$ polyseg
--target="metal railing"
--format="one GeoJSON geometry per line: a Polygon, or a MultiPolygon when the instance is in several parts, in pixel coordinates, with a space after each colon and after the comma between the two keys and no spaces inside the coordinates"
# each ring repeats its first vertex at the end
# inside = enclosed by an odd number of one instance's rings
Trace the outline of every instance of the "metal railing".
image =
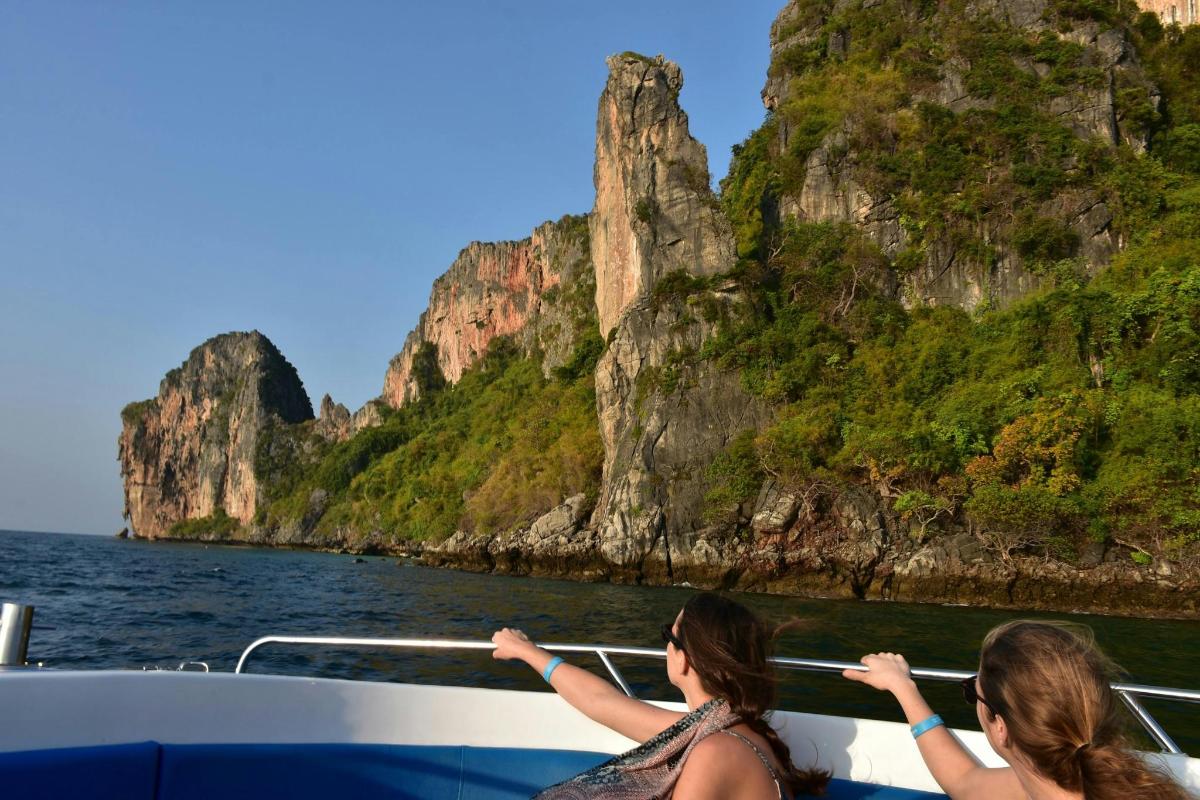
{"type": "MultiPolygon", "coordinates": [[[[467,650],[493,650],[496,646],[491,642],[434,639],[313,637],[309,636],[265,636],[251,643],[241,655],[234,671],[241,674],[252,651],[267,644],[327,645],[341,647],[356,647],[467,650]]],[[[1113,690],[1164,753],[1183,754],[1181,749],[1140,702],[1138,698],[1148,698],[1200,703],[1200,691],[1119,682],[1111,684],[1113,690]]],[[[619,687],[629,697],[637,697],[610,657],[619,656],[666,659],[666,650],[638,647],[580,644],[539,643],[539,648],[558,653],[584,653],[596,655],[619,687]]],[[[770,660],[777,668],[810,672],[840,673],[845,670],[868,671],[862,663],[783,657],[775,657],[770,660]]],[[[911,674],[916,679],[952,682],[959,682],[976,674],[968,671],[912,667],[911,674]]]]}

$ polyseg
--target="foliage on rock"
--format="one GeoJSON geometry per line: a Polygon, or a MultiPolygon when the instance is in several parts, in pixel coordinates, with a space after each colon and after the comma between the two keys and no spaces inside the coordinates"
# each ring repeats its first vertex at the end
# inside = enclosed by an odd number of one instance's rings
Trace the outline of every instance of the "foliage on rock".
{"type": "Polygon", "coordinates": [[[773,36],[792,45],[776,52],[772,78],[790,83],[776,108],[734,153],[720,198],[738,237],[737,278],[750,301],[742,316],[728,322],[702,355],[741,373],[744,388],[777,408],[774,424],[736,439],[713,466],[709,513],[718,517],[753,500],[763,476],[795,486],[872,484],[919,539],[965,524],[992,537],[999,550],[1034,549],[1071,559],[1092,541],[1118,542],[1149,558],[1195,556],[1200,540],[1200,332],[1200,158],[1199,29],[1162,31],[1154,20],[1116,2],[1049,2],[1036,22],[1020,27],[989,13],[945,15],[955,3],[880,2],[867,7],[793,1],[773,36]],[[896,205],[905,235],[900,248],[881,240],[870,226],[847,221],[811,221],[779,209],[802,192],[812,152],[830,147],[872,196],[896,205]],[[960,257],[988,266],[1000,251],[1015,252],[1037,281],[1025,295],[958,309],[908,292],[909,276],[946,240],[960,257]],[[1057,98],[1091,90],[1101,77],[1079,31],[1132,43],[1154,84],[1118,70],[1117,112],[1122,144],[1087,137],[1050,112],[1057,98]],[[1107,267],[1086,261],[1078,227],[1061,213],[1065,196],[1090,196],[1112,211],[1111,228],[1123,248],[1107,267]],[[940,103],[934,88],[953,70],[963,78],[964,103],[940,103]]]}

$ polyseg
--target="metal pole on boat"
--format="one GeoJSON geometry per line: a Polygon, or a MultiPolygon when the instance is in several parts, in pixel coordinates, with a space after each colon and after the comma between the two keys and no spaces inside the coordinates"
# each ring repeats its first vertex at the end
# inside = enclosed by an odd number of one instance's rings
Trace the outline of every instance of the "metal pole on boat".
{"type": "Polygon", "coordinates": [[[0,607],[0,667],[9,666],[25,666],[34,607],[12,603],[3,603],[0,607]]]}

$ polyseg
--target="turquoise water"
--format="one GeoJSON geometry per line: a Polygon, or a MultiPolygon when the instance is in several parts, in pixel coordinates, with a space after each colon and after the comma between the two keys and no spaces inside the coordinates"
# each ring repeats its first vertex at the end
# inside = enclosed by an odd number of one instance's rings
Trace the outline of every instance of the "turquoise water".
{"type": "MultiPolygon", "coordinates": [[[[682,588],[636,587],[474,574],[431,569],[387,559],[304,552],[118,540],[106,537],[0,531],[0,600],[37,606],[29,658],[58,668],[110,668],[173,667],[186,660],[206,661],[214,670],[232,671],[242,650],[253,640],[266,634],[487,639],[498,626],[513,625],[544,641],[662,647],[658,628],[673,617],[693,590],[682,588]]],[[[748,594],[738,598],[776,622],[798,616],[809,624],[783,637],[778,654],[852,661],[869,651],[902,651],[914,665],[972,670],[981,638],[990,627],[1011,618],[1064,618],[1054,615],[925,605],[801,599],[748,594]]],[[[447,654],[317,650],[272,646],[257,650],[248,671],[544,690],[544,683],[526,667],[493,661],[487,653],[447,654]]],[[[1092,626],[1100,645],[1126,668],[1135,682],[1199,689],[1200,622],[1071,615],[1069,619],[1092,626]]],[[[782,677],[782,708],[896,720],[902,719],[890,697],[831,675],[789,673],[782,677]]],[[[1200,705],[1146,704],[1186,751],[1200,755],[1200,705]]],[[[615,659],[640,696],[678,700],[663,676],[662,662],[615,659]]],[[[927,693],[935,708],[955,726],[976,727],[973,710],[961,701],[956,687],[929,683],[927,693]]]]}

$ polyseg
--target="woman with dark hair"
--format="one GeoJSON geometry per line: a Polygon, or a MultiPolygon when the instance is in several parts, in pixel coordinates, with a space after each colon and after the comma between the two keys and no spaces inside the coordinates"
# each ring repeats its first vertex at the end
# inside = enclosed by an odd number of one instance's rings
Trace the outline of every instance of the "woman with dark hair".
{"type": "Polygon", "coordinates": [[[1131,748],[1123,734],[1118,701],[1110,686],[1116,668],[1095,646],[1089,630],[1058,624],[1018,621],[995,627],[983,641],[978,675],[963,682],[964,699],[974,706],[981,726],[992,748],[1011,766],[1004,768],[984,768],[953,738],[916,689],[903,655],[879,653],[862,657],[868,672],[845,670],[844,677],[892,693],[901,704],[921,754],[937,782],[953,800],[1046,800],[1064,798],[1095,800],[1187,800],[1188,794],[1131,748]]]}
{"type": "Polygon", "coordinates": [[[493,635],[495,659],[520,659],[539,672],[566,701],[592,719],[641,744],[637,748],[540,793],[538,800],[580,800],[598,797],[637,800],[653,798],[751,800],[770,800],[820,792],[828,781],[828,774],[817,770],[798,770],[791,762],[789,750],[766,720],[775,698],[775,681],[768,659],[774,635],[747,607],[719,595],[703,592],[690,598],[674,621],[661,627],[666,647],[668,680],[683,692],[689,713],[670,711],[627,696],[610,683],[537,647],[521,631],[506,628],[493,635]]]}

